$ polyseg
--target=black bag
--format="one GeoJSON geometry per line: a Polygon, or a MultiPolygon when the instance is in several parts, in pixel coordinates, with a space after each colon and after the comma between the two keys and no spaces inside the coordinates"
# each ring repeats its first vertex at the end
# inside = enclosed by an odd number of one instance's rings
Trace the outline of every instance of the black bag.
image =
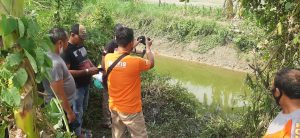
{"type": "Polygon", "coordinates": [[[118,63],[121,59],[128,55],[128,53],[125,53],[123,54],[109,67],[105,73],[104,71],[102,78],[102,82],[104,89],[108,90],[108,83],[107,85],[108,77],[109,75],[112,70],[118,63]]]}

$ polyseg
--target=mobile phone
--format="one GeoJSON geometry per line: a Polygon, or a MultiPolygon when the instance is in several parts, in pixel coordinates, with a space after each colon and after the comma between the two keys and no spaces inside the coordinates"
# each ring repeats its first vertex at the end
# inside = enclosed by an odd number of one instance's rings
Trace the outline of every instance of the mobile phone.
{"type": "Polygon", "coordinates": [[[98,71],[101,72],[105,70],[101,67],[98,67],[98,71]]]}

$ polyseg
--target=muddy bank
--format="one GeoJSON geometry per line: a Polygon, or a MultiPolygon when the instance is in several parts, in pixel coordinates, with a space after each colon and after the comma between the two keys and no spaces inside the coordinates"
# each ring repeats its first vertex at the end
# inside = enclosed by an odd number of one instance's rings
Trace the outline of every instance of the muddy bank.
{"type": "Polygon", "coordinates": [[[167,40],[157,38],[154,40],[153,49],[154,53],[159,55],[176,58],[205,64],[219,67],[237,71],[246,72],[250,73],[252,71],[251,70],[248,64],[250,64],[251,59],[251,55],[250,54],[240,53],[235,49],[233,45],[218,46],[212,49],[207,52],[202,54],[198,52],[194,52],[199,48],[197,42],[185,43],[180,43],[170,42],[167,40]]]}

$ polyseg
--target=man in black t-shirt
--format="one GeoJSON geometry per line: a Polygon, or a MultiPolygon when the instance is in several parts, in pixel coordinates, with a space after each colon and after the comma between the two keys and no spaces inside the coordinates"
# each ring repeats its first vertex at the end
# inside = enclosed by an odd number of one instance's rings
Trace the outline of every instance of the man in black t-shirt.
{"type": "Polygon", "coordinates": [[[83,44],[83,43],[87,36],[86,35],[86,30],[84,26],[82,25],[76,24],[74,25],[73,25],[71,29],[71,33],[67,49],[64,52],[62,56],[70,72],[74,78],[76,84],[77,92],[76,91],[77,99],[75,100],[74,107],[74,111],[78,114],[78,118],[77,119],[80,124],[80,127],[76,130],[76,134],[79,138],[81,135],[81,130],[83,113],[87,108],[88,104],[89,92],[88,90],[92,75],[99,73],[98,72],[98,68],[94,66],[92,62],[88,59],[87,55],[87,51],[83,44]]]}

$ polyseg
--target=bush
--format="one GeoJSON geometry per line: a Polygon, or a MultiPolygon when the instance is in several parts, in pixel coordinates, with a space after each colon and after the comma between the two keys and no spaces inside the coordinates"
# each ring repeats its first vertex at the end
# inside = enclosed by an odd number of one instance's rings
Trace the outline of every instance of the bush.
{"type": "Polygon", "coordinates": [[[101,63],[101,56],[102,50],[105,44],[109,42],[113,38],[113,34],[114,22],[111,16],[111,14],[109,10],[104,7],[103,3],[99,3],[100,4],[85,7],[82,13],[81,14],[80,21],[87,27],[88,35],[89,36],[85,43],[88,48],[89,55],[90,59],[91,59],[97,64],[101,63]]]}
{"type": "Polygon", "coordinates": [[[164,76],[160,76],[153,71],[143,73],[142,79],[143,81],[142,85],[143,103],[143,109],[148,128],[150,138],[151,137],[196,137],[200,136],[201,128],[199,115],[203,108],[198,99],[179,84],[172,85],[168,82],[170,78],[164,76]]]}
{"type": "Polygon", "coordinates": [[[243,36],[237,38],[235,38],[234,41],[237,47],[240,51],[245,52],[256,47],[256,42],[250,39],[243,36]]]}

